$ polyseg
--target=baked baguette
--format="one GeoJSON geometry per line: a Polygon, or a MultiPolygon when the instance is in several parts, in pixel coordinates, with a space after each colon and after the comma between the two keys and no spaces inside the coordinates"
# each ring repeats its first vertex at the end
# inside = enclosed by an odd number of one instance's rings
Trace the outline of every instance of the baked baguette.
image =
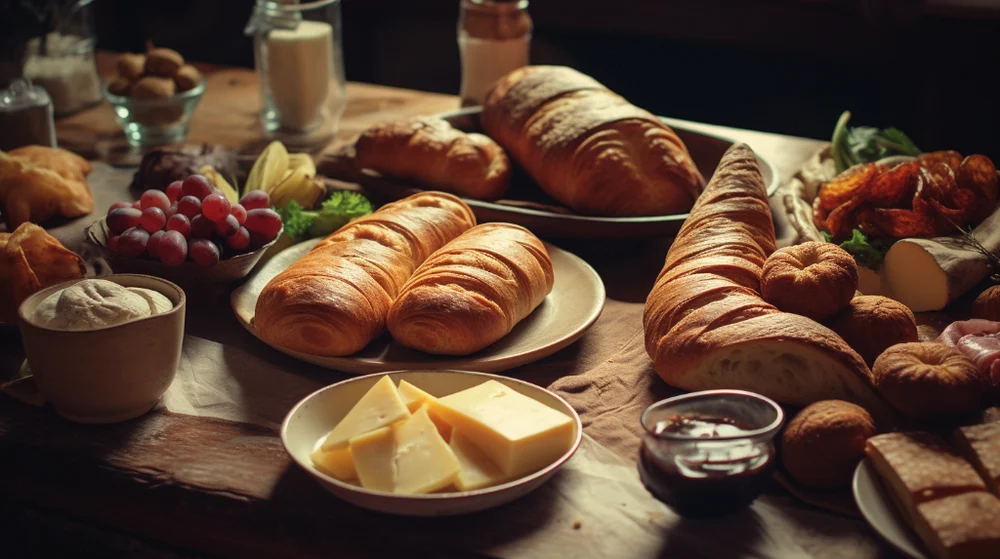
{"type": "Polygon", "coordinates": [[[755,155],[746,145],[731,146],[669,249],[664,267],[646,301],[643,319],[646,349],[659,375],[669,384],[687,390],[731,388],[755,391],[784,404],[803,406],[819,400],[838,399],[858,403],[878,418],[885,411],[872,386],[871,372],[860,357],[836,333],[803,316],[781,312],[760,297],[761,270],[767,256],[775,250],[775,236],[767,197],[755,155]]]}
{"type": "Polygon", "coordinates": [[[704,182],[684,144],[672,130],[652,114],[631,104],[590,77],[570,68],[554,66],[530,66],[515,70],[500,79],[484,100],[481,121],[483,127],[535,180],[547,194],[578,213],[605,216],[633,216],[683,213],[690,209],[704,182]]]}
{"type": "Polygon", "coordinates": [[[317,244],[309,253],[272,279],[262,290],[255,309],[254,325],[263,339],[272,344],[303,353],[326,356],[348,355],[359,351],[384,331],[386,315],[391,304],[410,275],[427,257],[475,224],[475,217],[469,207],[453,195],[439,192],[425,192],[388,204],[372,214],[352,221],[317,244]]]}
{"type": "Polygon", "coordinates": [[[511,170],[509,158],[497,143],[483,134],[463,132],[454,128],[446,121],[433,117],[418,117],[407,120],[384,122],[373,126],[364,131],[355,144],[355,164],[362,169],[371,169],[384,176],[417,181],[424,186],[478,199],[494,200],[503,196],[509,185],[511,170]]]}
{"type": "Polygon", "coordinates": [[[483,349],[509,333],[518,322],[527,316],[541,303],[552,288],[554,279],[551,261],[542,242],[525,228],[505,223],[490,223],[473,227],[430,257],[413,274],[403,287],[388,313],[387,326],[394,339],[408,347],[434,354],[465,355],[483,349]]]}

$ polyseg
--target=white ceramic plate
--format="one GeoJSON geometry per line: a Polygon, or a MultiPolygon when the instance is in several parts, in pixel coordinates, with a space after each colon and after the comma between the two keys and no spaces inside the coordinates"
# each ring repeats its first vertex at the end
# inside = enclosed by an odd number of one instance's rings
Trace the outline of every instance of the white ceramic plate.
{"type": "Polygon", "coordinates": [[[863,459],[858,465],[853,478],[852,489],[855,500],[864,518],[876,532],[902,554],[913,559],[931,559],[918,536],[906,522],[882,484],[874,468],[867,459],[863,459]]]}
{"type": "Polygon", "coordinates": [[[331,430],[366,392],[382,377],[383,373],[357,377],[328,386],[308,396],[292,408],[282,424],[281,436],[284,447],[294,460],[326,489],[341,499],[367,509],[393,514],[411,516],[447,516],[480,511],[507,503],[525,495],[545,483],[577,450],[582,440],[582,425],[578,414],[563,399],[549,391],[524,381],[489,374],[461,371],[438,370],[434,371],[400,371],[387,373],[397,385],[404,379],[438,398],[494,379],[513,389],[573,418],[575,433],[571,448],[556,461],[539,471],[514,481],[488,488],[473,491],[419,495],[402,495],[370,490],[332,478],[313,467],[310,455],[317,441],[331,430]]]}
{"type": "MultiPolygon", "coordinates": [[[[496,372],[524,365],[556,352],[577,340],[599,317],[605,303],[605,290],[599,275],[584,261],[577,256],[546,243],[552,263],[555,280],[553,290],[535,311],[519,323],[508,335],[485,349],[468,356],[442,356],[427,354],[406,348],[395,342],[386,334],[372,342],[360,352],[346,357],[327,357],[303,353],[272,345],[276,349],[304,361],[346,373],[365,374],[383,371],[410,369],[459,369],[496,372]]],[[[231,304],[241,324],[262,341],[252,322],[258,297],[263,288],[271,279],[309,251],[321,239],[314,239],[290,247],[266,262],[251,279],[232,293],[231,304]]]]}

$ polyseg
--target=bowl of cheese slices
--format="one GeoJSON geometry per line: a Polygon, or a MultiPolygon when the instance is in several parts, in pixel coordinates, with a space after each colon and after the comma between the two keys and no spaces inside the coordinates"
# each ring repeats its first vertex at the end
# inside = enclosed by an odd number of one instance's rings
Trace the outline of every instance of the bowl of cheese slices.
{"type": "Polygon", "coordinates": [[[292,458],[325,488],[343,500],[370,510],[408,516],[446,516],[475,512],[510,502],[543,485],[575,453],[582,440],[582,422],[572,407],[556,394],[524,381],[484,373],[447,371],[400,371],[356,377],[324,388],[302,399],[287,415],[281,429],[282,442],[292,458]]]}

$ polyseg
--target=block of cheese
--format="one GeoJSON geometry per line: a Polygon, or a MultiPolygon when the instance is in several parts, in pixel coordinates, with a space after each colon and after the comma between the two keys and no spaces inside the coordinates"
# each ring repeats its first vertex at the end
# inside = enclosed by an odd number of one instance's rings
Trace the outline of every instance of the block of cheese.
{"type": "Polygon", "coordinates": [[[395,386],[389,376],[383,376],[352,408],[325,438],[322,444],[322,450],[327,451],[346,445],[350,439],[407,418],[411,415],[406,406],[401,399],[395,386]]]}
{"type": "Polygon", "coordinates": [[[389,492],[393,492],[395,488],[395,458],[396,446],[394,433],[392,427],[383,427],[353,438],[349,442],[349,447],[354,459],[354,466],[357,472],[357,476],[362,486],[369,489],[389,492]]]}
{"type": "Polygon", "coordinates": [[[429,402],[429,407],[456,430],[465,435],[508,476],[515,478],[534,472],[552,463],[570,448],[574,435],[574,423],[570,417],[514,390],[494,379],[473,387],[429,402]]]}
{"type": "Polygon", "coordinates": [[[962,427],[956,430],[954,438],[955,446],[959,453],[967,459],[979,473],[991,491],[996,495],[1000,496],[1000,423],[996,422],[962,427]]]}
{"type": "Polygon", "coordinates": [[[357,477],[352,454],[349,446],[342,446],[325,452],[318,443],[316,448],[310,456],[314,464],[319,470],[336,479],[343,481],[348,481],[357,477]]]}
{"type": "Polygon", "coordinates": [[[481,450],[464,435],[454,430],[449,445],[457,459],[461,468],[455,481],[455,487],[462,492],[497,485],[503,483],[509,479],[481,450]]]}
{"type": "Polygon", "coordinates": [[[428,493],[453,485],[460,469],[457,458],[438,432],[425,409],[421,408],[408,419],[352,438],[349,442],[358,479],[364,488],[403,494],[417,494],[428,493]]]}
{"type": "Polygon", "coordinates": [[[949,496],[923,503],[917,506],[917,517],[915,528],[927,546],[933,551],[935,556],[941,559],[995,559],[1000,556],[1000,499],[989,493],[978,491],[949,496]]]}
{"type": "Polygon", "coordinates": [[[912,510],[917,504],[952,495],[974,491],[985,491],[986,487],[977,473],[969,463],[952,451],[944,439],[934,434],[922,432],[898,432],[877,435],[868,439],[865,450],[880,477],[889,485],[903,507],[912,510]]]}
{"type": "MultiPolygon", "coordinates": [[[[427,402],[437,399],[434,396],[410,383],[405,380],[400,380],[398,390],[400,397],[411,413],[415,412],[427,402]]],[[[430,419],[434,422],[443,438],[449,442],[452,429],[450,425],[434,413],[433,410],[428,409],[430,419]]]]}

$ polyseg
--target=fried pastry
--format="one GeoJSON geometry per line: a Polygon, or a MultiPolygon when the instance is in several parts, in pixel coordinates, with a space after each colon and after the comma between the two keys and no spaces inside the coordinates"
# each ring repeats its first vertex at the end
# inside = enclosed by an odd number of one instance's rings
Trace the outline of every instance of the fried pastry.
{"type": "Polygon", "coordinates": [[[26,146],[6,152],[0,151],[0,205],[9,230],[13,230],[26,221],[41,222],[58,215],[69,218],[85,215],[93,212],[94,204],[86,178],[93,168],[86,160],[66,150],[41,146],[26,146]]]}

